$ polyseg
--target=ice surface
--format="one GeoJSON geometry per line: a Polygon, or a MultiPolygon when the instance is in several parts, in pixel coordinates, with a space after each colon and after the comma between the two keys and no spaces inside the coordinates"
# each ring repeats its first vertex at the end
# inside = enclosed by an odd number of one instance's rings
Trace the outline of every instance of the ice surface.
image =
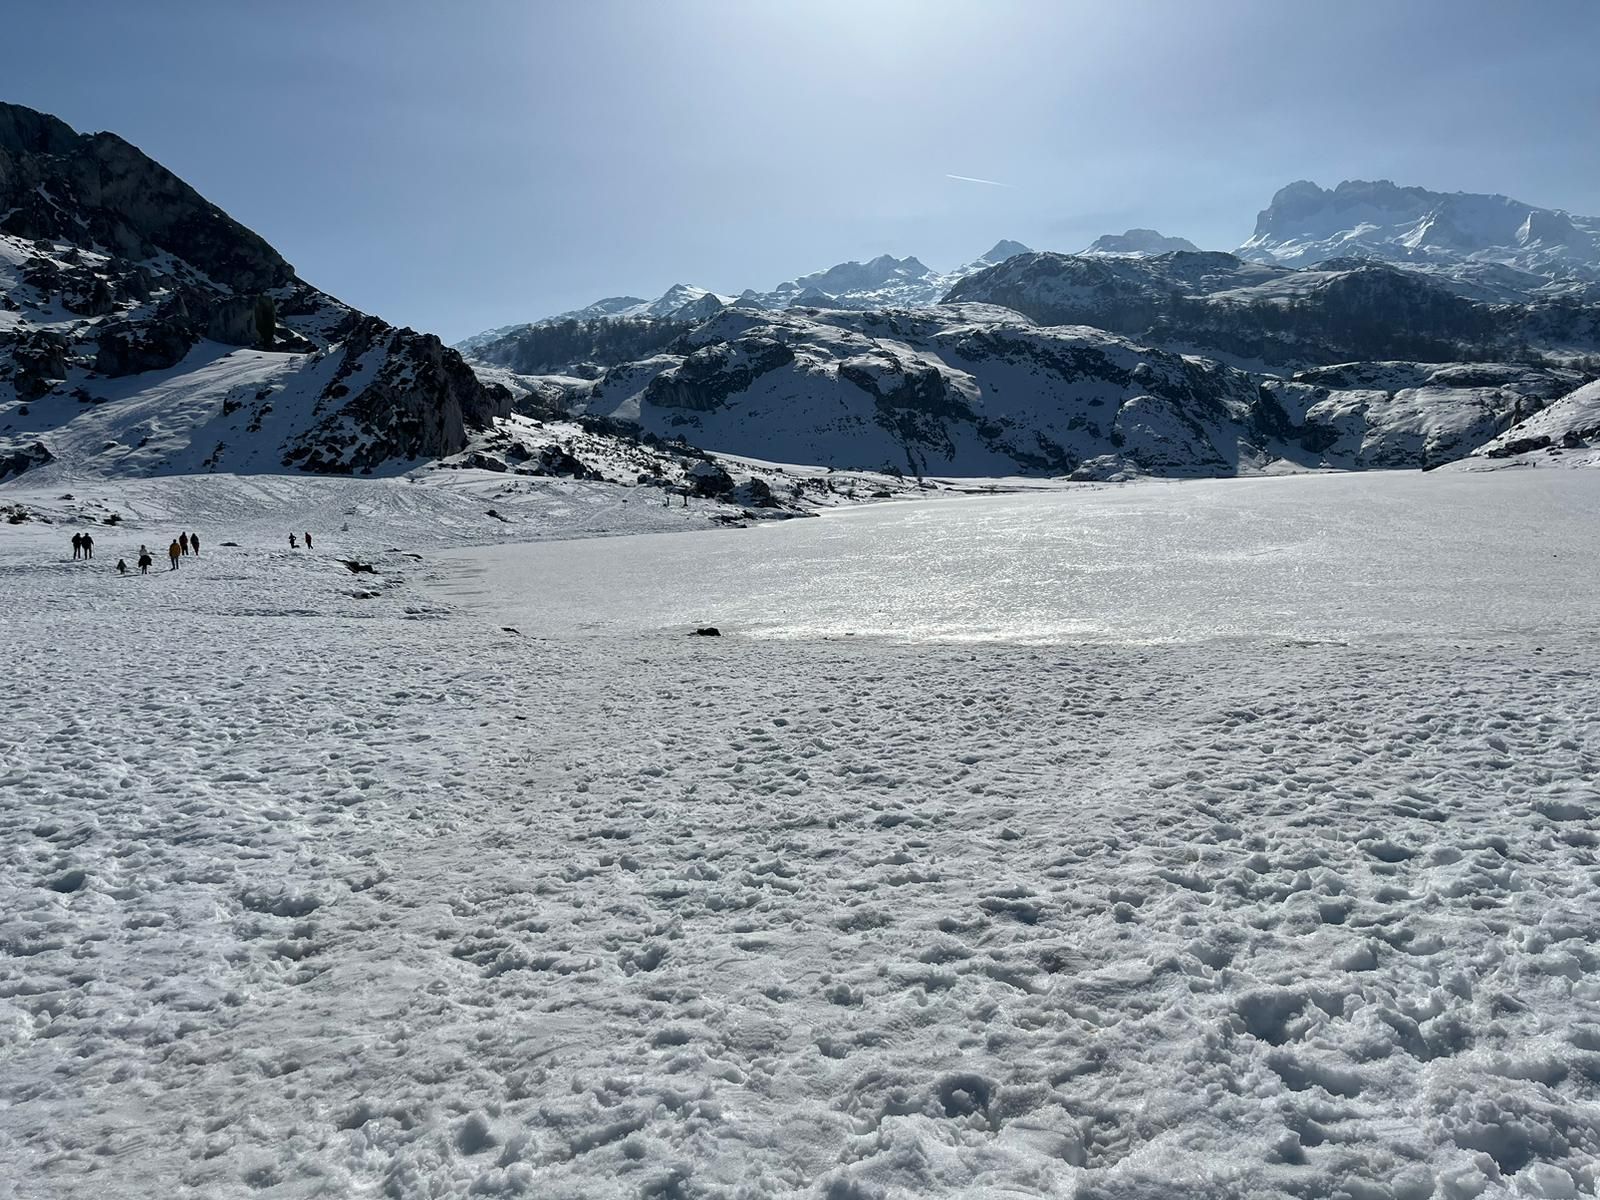
{"type": "Polygon", "coordinates": [[[664,527],[685,510],[619,503],[615,489],[554,480],[536,496],[472,500],[474,484],[221,477],[0,490],[36,519],[0,529],[0,653],[9,670],[0,744],[0,1196],[57,1197],[998,1197],[1484,1197],[1593,1195],[1600,1142],[1600,759],[1594,473],[1523,471],[1157,485],[898,507],[759,530],[675,534],[461,559],[428,549],[470,539],[664,527]],[[198,528],[205,551],[176,572],[118,579],[116,554],[198,528]],[[65,538],[104,506],[95,564],[72,563],[65,538]],[[286,528],[313,528],[317,552],[286,550],[286,528]],[[735,636],[682,637],[689,612],[735,636]],[[955,643],[970,619],[990,641],[955,643]]]}
{"type": "Polygon", "coordinates": [[[1600,550],[1600,479],[1588,471],[1495,476],[1392,474],[1375,483],[1356,475],[1197,481],[874,506],[730,538],[706,534],[557,543],[465,551],[452,557],[469,578],[449,591],[463,603],[488,602],[502,617],[560,629],[629,632],[713,623],[763,637],[883,636],[908,640],[1183,642],[1235,638],[1347,641],[1402,636],[1440,641],[1541,633],[1600,618],[1600,590],[1591,585],[1600,550]]]}

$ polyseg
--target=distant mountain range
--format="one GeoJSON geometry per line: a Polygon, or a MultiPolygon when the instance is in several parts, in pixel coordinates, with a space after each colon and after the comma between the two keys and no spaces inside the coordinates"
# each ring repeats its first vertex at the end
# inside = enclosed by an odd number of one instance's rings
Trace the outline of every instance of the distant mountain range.
{"type": "Polygon", "coordinates": [[[654,300],[616,296],[558,318],[492,331],[460,354],[431,337],[360,313],[307,283],[271,246],[115,134],[81,134],[42,112],[0,103],[0,480],[225,472],[391,473],[430,463],[530,474],[578,476],[660,486],[725,474],[696,448],[759,459],[921,474],[1222,475],[1285,464],[1345,468],[1431,466],[1470,454],[1561,453],[1599,438],[1600,312],[1595,221],[1494,197],[1447,195],[1387,184],[1293,185],[1280,192],[1239,254],[1205,252],[1149,229],[1104,236],[1076,255],[1036,251],[1009,240],[950,272],[884,254],[730,297],[682,284],[654,300]]]}
{"type": "MultiPolygon", "coordinates": [[[[1254,234],[1233,253],[1244,260],[1297,268],[1350,259],[1386,262],[1429,277],[1466,299],[1511,304],[1565,296],[1600,301],[1600,219],[1540,208],[1499,195],[1436,192],[1379,181],[1347,181],[1330,190],[1302,180],[1281,189],[1258,215],[1254,234]]],[[[1004,240],[976,259],[945,273],[933,270],[914,257],[883,255],[866,263],[849,262],[762,290],[727,295],[680,283],[652,302],[633,296],[607,298],[581,309],[522,324],[504,326],[464,340],[457,348],[472,351],[532,324],[573,319],[659,317],[682,320],[704,319],[721,307],[736,306],[775,310],[798,306],[863,309],[940,303],[967,277],[1030,250],[1020,242],[1004,240]]],[[[1147,228],[1097,238],[1076,257],[1141,258],[1200,249],[1192,242],[1147,228]]]]}

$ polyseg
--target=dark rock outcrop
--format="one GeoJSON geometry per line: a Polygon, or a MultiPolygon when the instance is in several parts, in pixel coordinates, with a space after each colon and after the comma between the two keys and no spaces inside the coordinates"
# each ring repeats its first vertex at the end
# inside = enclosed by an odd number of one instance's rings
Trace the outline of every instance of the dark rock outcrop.
{"type": "Polygon", "coordinates": [[[17,476],[30,469],[53,461],[54,456],[42,442],[35,442],[28,445],[20,446],[0,444],[0,481],[17,476]]]}
{"type": "Polygon", "coordinates": [[[511,393],[501,386],[482,384],[455,351],[447,349],[436,336],[395,328],[372,316],[357,322],[340,348],[341,362],[322,394],[324,418],[292,440],[283,458],[284,465],[322,473],[369,473],[391,460],[412,461],[447,456],[464,448],[468,428],[480,428],[511,411],[511,393]]]}

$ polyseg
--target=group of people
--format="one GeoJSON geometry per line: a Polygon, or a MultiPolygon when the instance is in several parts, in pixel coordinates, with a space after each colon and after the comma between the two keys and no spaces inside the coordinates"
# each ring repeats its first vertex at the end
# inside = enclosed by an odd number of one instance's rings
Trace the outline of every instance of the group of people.
{"type": "MultiPolygon", "coordinates": [[[[200,550],[200,540],[198,535],[184,532],[170,543],[167,551],[170,563],[170,570],[178,570],[180,558],[192,553],[198,557],[200,550]]],[[[147,574],[154,561],[151,553],[146,545],[140,544],[136,565],[141,574],[147,574]]],[[[115,569],[124,576],[130,571],[125,559],[119,558],[115,569]]],[[[85,543],[90,540],[87,535],[83,535],[85,543]]],[[[74,544],[77,545],[78,539],[74,538],[74,544]]]]}
{"type": "MultiPolygon", "coordinates": [[[[178,570],[180,558],[193,554],[198,557],[200,550],[200,539],[198,535],[183,531],[167,548],[170,565],[169,570],[178,570]]],[[[74,560],[93,559],[94,538],[88,532],[74,534],[71,540],[74,560]]],[[[147,547],[141,543],[135,565],[141,574],[147,574],[154,560],[147,547]]],[[[127,575],[130,569],[125,559],[118,558],[116,569],[120,574],[127,575]]],[[[312,533],[306,532],[302,535],[307,549],[313,548],[312,533]]],[[[289,533],[289,544],[292,549],[299,549],[296,533],[289,533]]]]}

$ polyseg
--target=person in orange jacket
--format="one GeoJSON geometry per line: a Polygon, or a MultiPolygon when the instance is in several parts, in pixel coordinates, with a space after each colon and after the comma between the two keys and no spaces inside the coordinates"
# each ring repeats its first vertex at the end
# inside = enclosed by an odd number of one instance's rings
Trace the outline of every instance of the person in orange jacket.
{"type": "Polygon", "coordinates": [[[179,559],[182,552],[178,542],[175,540],[170,544],[168,553],[171,563],[170,570],[177,570],[179,565],[179,559]]]}

